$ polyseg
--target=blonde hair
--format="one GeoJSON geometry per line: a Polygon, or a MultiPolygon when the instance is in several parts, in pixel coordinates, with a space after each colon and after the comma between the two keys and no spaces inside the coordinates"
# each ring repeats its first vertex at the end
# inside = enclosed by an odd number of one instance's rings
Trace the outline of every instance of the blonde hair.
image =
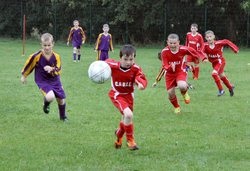
{"type": "Polygon", "coordinates": [[[41,42],[49,41],[53,42],[53,38],[52,34],[48,33],[45,33],[41,35],[41,42]]]}
{"type": "Polygon", "coordinates": [[[176,34],[174,33],[172,33],[168,35],[168,39],[174,39],[179,40],[179,36],[176,34]]]}
{"type": "Polygon", "coordinates": [[[205,35],[209,34],[213,34],[214,36],[214,32],[211,30],[207,30],[205,33],[205,35]]]}

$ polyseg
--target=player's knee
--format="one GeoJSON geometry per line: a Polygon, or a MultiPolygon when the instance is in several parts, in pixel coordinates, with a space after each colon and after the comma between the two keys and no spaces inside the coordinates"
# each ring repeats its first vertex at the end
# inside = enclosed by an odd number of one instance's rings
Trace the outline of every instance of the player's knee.
{"type": "Polygon", "coordinates": [[[57,98],[57,103],[60,105],[64,105],[65,103],[65,99],[61,99],[57,98]]]}
{"type": "Polygon", "coordinates": [[[48,102],[52,102],[55,98],[55,93],[54,95],[53,91],[51,91],[47,93],[45,97],[48,102]]]}
{"type": "Polygon", "coordinates": [[[215,70],[213,70],[211,74],[212,76],[217,75],[218,75],[218,72],[215,70]]]}
{"type": "Polygon", "coordinates": [[[128,108],[126,108],[126,110],[125,108],[123,112],[124,116],[124,120],[125,124],[127,124],[131,123],[133,118],[133,114],[131,110],[128,108]]]}

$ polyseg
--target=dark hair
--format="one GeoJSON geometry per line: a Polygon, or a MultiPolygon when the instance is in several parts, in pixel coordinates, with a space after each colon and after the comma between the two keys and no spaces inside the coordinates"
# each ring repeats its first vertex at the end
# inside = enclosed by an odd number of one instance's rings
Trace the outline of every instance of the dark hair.
{"type": "Polygon", "coordinates": [[[136,54],[136,49],[134,48],[135,47],[129,44],[125,45],[120,49],[120,58],[125,55],[128,56],[132,55],[133,53],[135,58],[136,54]]]}

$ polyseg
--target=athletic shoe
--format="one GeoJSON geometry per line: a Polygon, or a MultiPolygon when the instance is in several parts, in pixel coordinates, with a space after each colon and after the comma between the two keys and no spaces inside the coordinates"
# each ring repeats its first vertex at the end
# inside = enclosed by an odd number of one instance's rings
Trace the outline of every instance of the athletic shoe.
{"type": "Polygon", "coordinates": [[[221,96],[225,94],[225,91],[223,90],[219,90],[218,94],[217,95],[217,96],[221,96]]]}
{"type": "Polygon", "coordinates": [[[43,108],[44,113],[48,114],[50,111],[50,105],[48,105],[50,104],[46,105],[44,103],[43,108]]]}
{"type": "Polygon", "coordinates": [[[127,142],[127,145],[130,150],[139,150],[139,148],[136,144],[134,140],[131,140],[127,142]]]}
{"type": "Polygon", "coordinates": [[[194,86],[190,83],[188,83],[188,89],[194,89],[194,86]]]}
{"type": "Polygon", "coordinates": [[[177,114],[179,114],[181,111],[180,107],[178,107],[174,109],[174,113],[177,114]]]}
{"type": "Polygon", "coordinates": [[[234,89],[235,87],[233,85],[231,90],[229,90],[229,91],[231,98],[234,94],[234,89]]]}
{"type": "Polygon", "coordinates": [[[190,103],[190,97],[187,92],[183,95],[183,96],[185,103],[188,104],[190,103]]]}
{"type": "Polygon", "coordinates": [[[65,118],[60,118],[60,120],[62,120],[64,122],[68,122],[69,121],[67,117],[63,117],[65,118]]]}
{"type": "MultiPolygon", "coordinates": [[[[115,141],[114,145],[116,149],[120,149],[122,146],[122,138],[118,138],[118,136],[116,141],[115,141]]],[[[115,132],[116,137],[117,135],[117,133],[116,135],[117,129],[115,132]]]]}

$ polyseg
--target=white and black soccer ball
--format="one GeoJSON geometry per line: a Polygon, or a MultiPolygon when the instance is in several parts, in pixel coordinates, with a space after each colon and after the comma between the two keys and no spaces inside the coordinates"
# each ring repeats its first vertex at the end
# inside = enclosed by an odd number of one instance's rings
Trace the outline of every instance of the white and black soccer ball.
{"type": "Polygon", "coordinates": [[[95,61],[91,63],[88,69],[88,77],[91,78],[89,79],[95,83],[100,84],[101,84],[108,80],[111,76],[111,69],[110,67],[106,62],[98,60],[99,61],[95,61]]]}

